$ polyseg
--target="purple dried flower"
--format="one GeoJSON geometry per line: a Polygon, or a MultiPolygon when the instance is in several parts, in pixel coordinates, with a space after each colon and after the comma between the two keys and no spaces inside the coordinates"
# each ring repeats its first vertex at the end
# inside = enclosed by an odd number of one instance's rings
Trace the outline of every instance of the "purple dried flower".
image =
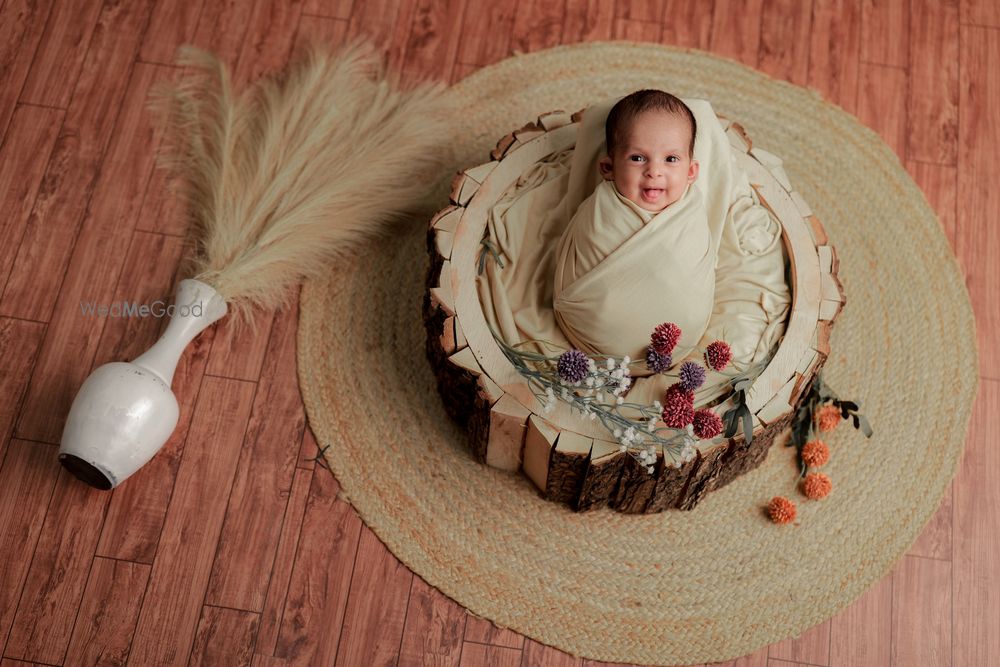
{"type": "Polygon", "coordinates": [[[687,361],[682,364],[679,371],[679,383],[684,390],[689,391],[695,391],[704,383],[706,376],[705,368],[693,361],[687,361]]]}
{"type": "Polygon", "coordinates": [[[646,358],[647,368],[654,373],[660,373],[667,370],[672,364],[672,358],[670,353],[664,354],[658,353],[651,345],[647,350],[646,358]]]}
{"type": "Polygon", "coordinates": [[[586,354],[579,350],[575,349],[570,349],[561,354],[558,360],[557,369],[559,375],[565,382],[572,383],[580,382],[586,378],[588,374],[588,358],[586,354]]]}

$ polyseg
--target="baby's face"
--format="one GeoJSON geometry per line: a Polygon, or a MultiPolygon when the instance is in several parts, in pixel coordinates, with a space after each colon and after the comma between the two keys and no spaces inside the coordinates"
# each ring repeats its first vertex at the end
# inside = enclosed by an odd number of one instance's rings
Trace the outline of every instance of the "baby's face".
{"type": "Polygon", "coordinates": [[[691,127],[684,117],[662,111],[650,111],[637,116],[626,134],[626,141],[615,148],[615,155],[602,158],[599,163],[602,176],[607,180],[612,180],[621,194],[645,210],[658,212],[680,199],[688,185],[696,179],[698,172],[698,164],[689,153],[691,127]]]}

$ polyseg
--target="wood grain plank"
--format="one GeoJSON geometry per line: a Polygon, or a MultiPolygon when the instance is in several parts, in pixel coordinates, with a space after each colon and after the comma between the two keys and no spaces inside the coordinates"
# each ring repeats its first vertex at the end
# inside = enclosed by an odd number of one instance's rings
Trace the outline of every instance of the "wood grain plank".
{"type": "Polygon", "coordinates": [[[3,658],[5,659],[0,660],[0,667],[49,667],[49,666],[39,663],[3,658]]]}
{"type": "Polygon", "coordinates": [[[812,9],[812,0],[765,0],[763,5],[758,62],[759,69],[777,78],[783,79],[799,85],[804,85],[808,80],[810,41],[799,36],[809,35],[812,9]]]}
{"type": "Polygon", "coordinates": [[[904,69],[862,62],[859,67],[858,117],[864,124],[878,132],[901,160],[905,156],[907,111],[906,106],[907,75],[904,69]]]}
{"type": "Polygon", "coordinates": [[[465,640],[484,644],[517,648],[524,648],[524,636],[508,628],[500,628],[491,621],[468,612],[465,627],[465,640]]]}
{"type": "Polygon", "coordinates": [[[299,537],[297,550],[274,652],[274,656],[295,664],[312,665],[333,665],[338,648],[362,524],[357,514],[349,504],[337,497],[340,487],[333,475],[324,470],[316,470],[312,476],[312,483],[299,537]]]}
{"type": "Polygon", "coordinates": [[[293,53],[301,51],[309,44],[321,45],[331,50],[335,49],[343,44],[347,35],[348,21],[304,14],[300,18],[299,26],[293,49],[293,53]]]}
{"type": "Polygon", "coordinates": [[[223,62],[228,64],[231,73],[234,70],[250,26],[254,3],[230,0],[226,2],[204,2],[192,43],[199,48],[209,50],[223,62]]]}
{"type": "Polygon", "coordinates": [[[1000,588],[1000,560],[997,555],[997,539],[1000,532],[1000,487],[996,482],[996,472],[1000,467],[1000,453],[995,445],[995,436],[1000,428],[1000,381],[982,380],[975,405],[964,455],[954,482],[954,529],[952,562],[953,638],[953,658],[955,667],[972,667],[989,664],[1000,654],[1000,606],[997,601],[997,592],[1000,588]]]}
{"type": "Polygon", "coordinates": [[[907,158],[941,164],[954,165],[957,159],[958,145],[959,103],[959,0],[912,0],[910,55],[910,80],[908,102],[907,158]]]}
{"type": "Polygon", "coordinates": [[[408,82],[431,78],[447,81],[451,78],[453,67],[457,57],[459,44],[462,34],[460,30],[468,2],[464,0],[419,0],[416,4],[414,17],[406,43],[402,64],[403,81],[408,82]]]}
{"type": "Polygon", "coordinates": [[[302,0],[265,0],[255,3],[248,29],[233,76],[234,85],[239,86],[256,80],[262,76],[273,74],[284,67],[289,60],[302,9],[302,0]]]}
{"type": "Polygon", "coordinates": [[[893,570],[893,621],[892,664],[905,665],[932,665],[947,667],[952,664],[952,633],[951,566],[948,562],[905,555],[893,570]]]}
{"type": "Polygon", "coordinates": [[[710,46],[714,0],[698,2],[687,2],[683,0],[667,0],[664,4],[663,14],[661,20],[662,28],[661,39],[663,43],[679,46],[708,50],[710,46]]]}
{"type": "Polygon", "coordinates": [[[510,37],[519,3],[515,0],[497,0],[464,12],[459,33],[459,42],[456,61],[461,64],[486,66],[509,56],[510,37]]]}
{"type": "Polygon", "coordinates": [[[619,39],[637,42],[660,42],[662,34],[662,27],[659,22],[644,21],[625,19],[615,19],[613,26],[612,37],[615,39],[619,39]]]}
{"type": "Polygon", "coordinates": [[[830,651],[831,621],[827,620],[803,632],[800,636],[772,644],[768,648],[768,659],[779,659],[809,663],[819,665],[830,665],[830,651]]]}
{"type": "Polygon", "coordinates": [[[281,531],[270,576],[259,630],[256,639],[255,652],[259,654],[272,655],[275,651],[281,620],[289,588],[289,584],[312,480],[312,470],[296,469],[287,505],[281,524],[281,531]]]}
{"type": "Polygon", "coordinates": [[[0,581],[0,656],[3,651],[23,587],[41,531],[58,472],[53,463],[58,450],[55,446],[13,439],[9,444],[0,473],[0,557],[4,573],[0,581]]]}
{"type": "Polygon", "coordinates": [[[564,652],[537,642],[527,637],[523,651],[522,664],[526,667],[581,667],[581,659],[570,655],[564,652]]]}
{"type": "Polygon", "coordinates": [[[461,656],[460,667],[520,667],[522,663],[522,651],[517,649],[483,645],[466,641],[464,645],[461,656]]]}
{"type": "Polygon", "coordinates": [[[58,110],[22,105],[14,112],[10,125],[10,131],[0,150],[0,209],[6,213],[0,220],[0,238],[4,239],[0,252],[0,285],[5,285],[11,273],[15,258],[28,224],[28,220],[46,169],[65,112],[58,110]]]}
{"type": "Polygon", "coordinates": [[[953,485],[949,485],[940,507],[928,523],[917,540],[907,553],[912,556],[950,561],[952,556],[952,523],[953,501],[953,485]]]}
{"type": "MultiPolygon", "coordinates": [[[[143,79],[131,76],[134,57],[147,21],[151,0],[107,5],[99,18],[76,90],[71,102],[11,273],[0,303],[0,314],[46,322],[51,318],[74,246],[105,151],[115,130],[133,129],[123,124],[145,115],[143,108],[130,106],[131,101],[124,99],[130,84],[143,79]]],[[[117,131],[115,136],[118,146],[134,139],[117,131]]],[[[131,154],[128,158],[141,163],[147,156],[131,154]]],[[[128,208],[131,202],[120,202],[121,208],[128,208]]]]}
{"type": "Polygon", "coordinates": [[[615,18],[620,19],[653,22],[660,22],[663,16],[663,3],[658,0],[620,0],[614,4],[615,18]]]}
{"type": "Polygon", "coordinates": [[[398,667],[414,667],[430,664],[441,667],[460,664],[467,613],[461,606],[424,581],[420,576],[414,576],[407,609],[398,663],[398,667]]]}
{"type": "Polygon", "coordinates": [[[359,664],[394,664],[398,659],[406,612],[413,575],[385,546],[366,525],[361,530],[356,563],[343,623],[336,664],[348,665],[359,664]]]}
{"type": "Polygon", "coordinates": [[[43,324],[0,317],[0,461],[1,463],[16,419],[44,336],[45,328],[43,324]]]}
{"type": "Polygon", "coordinates": [[[190,660],[187,664],[191,666],[202,665],[209,667],[214,667],[218,665],[251,667],[253,641],[260,623],[260,614],[251,612],[204,605],[199,623],[190,660]]]}
{"type": "MultiPolygon", "coordinates": [[[[40,41],[52,6],[52,2],[34,2],[30,0],[8,0],[0,10],[0,139],[7,136],[8,125],[13,114],[20,94],[40,41]]],[[[8,238],[5,234],[2,238],[8,238]]]]}
{"type": "MultiPolygon", "coordinates": [[[[395,39],[412,8],[412,0],[374,0],[359,3],[353,8],[348,27],[348,37],[365,35],[382,52],[389,64],[398,62],[402,44],[395,39]],[[411,3],[408,7],[405,3],[411,3]]],[[[405,32],[398,36],[405,38],[405,32]]],[[[407,32],[410,27],[406,24],[407,32]]]]}
{"type": "Polygon", "coordinates": [[[173,301],[174,279],[183,249],[183,243],[180,238],[143,232],[134,232],[125,257],[120,279],[111,298],[112,302],[126,302],[149,305],[154,315],[146,316],[108,318],[101,334],[91,367],[95,368],[112,361],[131,361],[149,349],[158,339],[169,320],[165,313],[166,309],[173,301]]]}
{"type": "Polygon", "coordinates": [[[861,30],[861,59],[865,62],[906,68],[909,64],[909,0],[863,0],[862,5],[861,30]]]}
{"type": "Polygon", "coordinates": [[[296,336],[298,309],[295,304],[276,319],[273,334],[268,348],[234,482],[205,599],[206,604],[258,612],[262,610],[293,480],[297,454],[305,425],[305,416],[296,373],[296,336]]]}
{"type": "Polygon", "coordinates": [[[997,167],[996,146],[1000,145],[1000,116],[995,112],[1000,106],[1000,80],[995,76],[1000,58],[1000,39],[996,30],[985,28],[963,28],[961,35],[961,103],[958,167],[958,188],[959,257],[965,271],[966,281],[977,320],[980,371],[984,377],[1000,379],[1000,351],[995,343],[1000,327],[1000,229],[995,220],[996,212],[1000,210],[1000,189],[995,187],[1000,171],[997,167]]]}
{"type": "MultiPolygon", "coordinates": [[[[84,304],[95,306],[111,303],[132,235],[132,227],[153,166],[153,155],[158,139],[144,105],[149,87],[171,75],[173,69],[139,63],[136,67],[123,103],[124,109],[86,217],[76,240],[62,239],[73,246],[64,281],[56,302],[18,425],[20,437],[54,443],[58,441],[74,395],[87,376],[105,323],[105,318],[83,312],[84,304]]],[[[27,274],[16,265],[12,280],[25,285],[41,272],[35,266],[27,274]]],[[[43,243],[43,236],[54,237],[34,225],[39,234],[34,242],[43,243]]],[[[19,296],[41,295],[33,288],[20,291],[19,296]]],[[[54,281],[41,294],[59,287],[54,281]]],[[[25,255],[19,252],[18,261],[25,255]]]]}
{"type": "Polygon", "coordinates": [[[1000,5],[993,0],[962,0],[961,9],[961,20],[963,24],[968,24],[978,26],[988,26],[1000,28],[1000,5]]]}
{"type": "Polygon", "coordinates": [[[203,0],[187,0],[180,2],[169,0],[158,0],[150,18],[149,27],[145,35],[139,54],[139,59],[144,62],[174,65],[178,49],[181,45],[189,43],[194,35],[203,5],[203,0]]]}
{"type": "Polygon", "coordinates": [[[453,67],[452,74],[452,78],[449,83],[453,85],[470,74],[480,69],[480,65],[469,65],[458,63],[453,67]]]}
{"type": "MultiPolygon", "coordinates": [[[[83,597],[109,495],[85,485],[63,469],[59,468],[52,497],[24,585],[4,654],[11,658],[57,664],[62,662],[71,637],[74,622],[83,597]]],[[[46,467],[50,475],[59,464],[50,457],[46,467]]]]}
{"type": "Polygon", "coordinates": [[[567,0],[561,42],[565,44],[575,42],[605,40],[611,39],[614,20],[614,4],[601,0],[567,0]]]}
{"type": "Polygon", "coordinates": [[[892,621],[892,599],[893,577],[890,573],[867,591],[851,605],[834,616],[830,622],[830,665],[849,667],[865,667],[890,664],[892,621]]]}
{"type": "Polygon", "coordinates": [[[94,557],[93,563],[64,663],[66,665],[125,665],[137,619],[143,599],[150,570],[150,565],[94,557]]]}
{"type": "Polygon", "coordinates": [[[172,665],[187,660],[191,650],[207,583],[252,404],[255,385],[251,383],[207,377],[203,381],[160,539],[146,596],[141,610],[129,659],[131,665],[172,665]]]}
{"type": "MultiPolygon", "coordinates": [[[[19,97],[19,102],[66,109],[70,103],[85,61],[92,58],[87,49],[102,48],[100,35],[92,44],[95,28],[99,29],[99,20],[103,4],[102,0],[81,0],[73,3],[59,2],[54,3],[42,36],[31,62],[31,66],[19,97]]],[[[88,86],[81,90],[89,90],[88,86]]]]}
{"type": "Polygon", "coordinates": [[[226,317],[219,321],[206,372],[210,376],[224,377],[256,382],[260,375],[276,313],[258,309],[254,315],[254,321],[251,326],[240,322],[233,317],[226,317]]]}
{"type": "Polygon", "coordinates": [[[526,53],[556,46],[561,40],[566,5],[565,0],[520,0],[511,30],[510,47],[514,53],[526,53]]]}
{"type": "Polygon", "coordinates": [[[820,91],[826,99],[853,113],[856,113],[860,48],[860,33],[861,11],[860,0],[813,0],[812,20],[809,43],[809,67],[807,81],[808,86],[820,91]]]}
{"type": "Polygon", "coordinates": [[[304,430],[298,456],[296,460],[298,468],[312,470],[316,465],[316,460],[319,455],[319,448],[314,435],[307,422],[306,428],[304,430]]]}
{"type": "Polygon", "coordinates": [[[721,55],[737,60],[752,67],[756,67],[758,63],[761,29],[760,19],[763,9],[763,0],[716,0],[712,23],[712,31],[710,43],[710,50],[721,55]]]}
{"type": "Polygon", "coordinates": [[[97,550],[98,555],[144,563],[153,563],[188,433],[198,398],[214,334],[214,326],[199,335],[185,350],[175,372],[172,388],[180,408],[180,417],[176,428],[159,452],[126,482],[113,491],[97,550]]]}
{"type": "Polygon", "coordinates": [[[355,0],[306,0],[303,6],[303,12],[306,14],[322,17],[345,20],[350,18],[355,0]]]}
{"type": "Polygon", "coordinates": [[[939,221],[953,251],[958,252],[957,238],[958,230],[958,224],[956,219],[957,207],[958,171],[956,167],[952,167],[918,162],[907,160],[905,165],[908,172],[923,192],[929,203],[938,215],[939,221]]]}

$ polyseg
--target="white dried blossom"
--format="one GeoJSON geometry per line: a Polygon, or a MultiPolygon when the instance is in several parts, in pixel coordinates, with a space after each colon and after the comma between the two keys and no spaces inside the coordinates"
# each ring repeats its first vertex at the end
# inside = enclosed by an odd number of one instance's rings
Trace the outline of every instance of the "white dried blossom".
{"type": "Polygon", "coordinates": [[[654,400],[653,404],[654,408],[658,411],[662,411],[663,405],[662,407],[662,403],[658,400],[654,400]]]}
{"type": "Polygon", "coordinates": [[[616,405],[622,405],[624,402],[624,398],[620,396],[616,398],[616,405]]]}
{"type": "Polygon", "coordinates": [[[627,452],[628,448],[627,445],[623,444],[621,444],[619,448],[619,451],[625,453],[623,452],[627,452]]]}
{"type": "Polygon", "coordinates": [[[621,428],[615,428],[613,432],[613,434],[616,439],[621,438],[623,433],[621,428]]]}
{"type": "Polygon", "coordinates": [[[606,361],[606,367],[608,371],[611,371],[615,369],[615,361],[613,358],[609,357],[606,361]]]}
{"type": "Polygon", "coordinates": [[[631,360],[630,356],[626,355],[624,355],[622,362],[623,367],[627,367],[631,360]]]}
{"type": "Polygon", "coordinates": [[[585,383],[587,387],[593,387],[595,381],[593,376],[589,376],[585,379],[585,383]]]}
{"type": "Polygon", "coordinates": [[[653,474],[654,471],[654,467],[649,465],[647,469],[649,474],[653,474]]]}
{"type": "Polygon", "coordinates": [[[597,371],[597,367],[596,363],[592,358],[588,358],[588,370],[592,373],[597,371]]]}

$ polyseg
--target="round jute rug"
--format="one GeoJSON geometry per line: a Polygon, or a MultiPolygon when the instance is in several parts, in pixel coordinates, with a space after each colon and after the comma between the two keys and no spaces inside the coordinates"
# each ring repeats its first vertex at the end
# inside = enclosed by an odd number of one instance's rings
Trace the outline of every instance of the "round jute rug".
{"type": "Polygon", "coordinates": [[[725,660],[802,632],[848,605],[885,574],[912,544],[937,508],[961,455],[978,378],[973,315],[958,265],[925,198],[881,139],[851,116],[807,90],[775,80],[731,61],[698,52],[620,42],[575,45],[514,57],[477,72],[450,89],[467,114],[454,120],[454,169],[481,164],[498,138],[550,109],[578,110],[592,102],[647,86],[710,100],[719,112],[742,123],[756,144],[783,157],[792,183],[822,220],[840,256],[847,305],[834,329],[824,378],[844,398],[858,398],[876,433],[870,441],[844,424],[830,437],[833,492],[821,502],[807,501],[798,490],[793,448],[775,446],[762,467],[706,497],[694,511],[632,516],[604,510],[579,515],[540,498],[527,478],[477,465],[466,450],[465,433],[446,416],[425,356],[421,311],[426,267],[425,220],[417,220],[398,236],[332,269],[328,278],[303,287],[299,335],[299,377],[310,423],[347,498],[392,552],[415,573],[476,614],[570,653],[607,661],[667,664],[725,660]],[[799,517],[794,525],[774,526],[762,511],[769,498],[780,493],[798,501],[799,517]]]}

